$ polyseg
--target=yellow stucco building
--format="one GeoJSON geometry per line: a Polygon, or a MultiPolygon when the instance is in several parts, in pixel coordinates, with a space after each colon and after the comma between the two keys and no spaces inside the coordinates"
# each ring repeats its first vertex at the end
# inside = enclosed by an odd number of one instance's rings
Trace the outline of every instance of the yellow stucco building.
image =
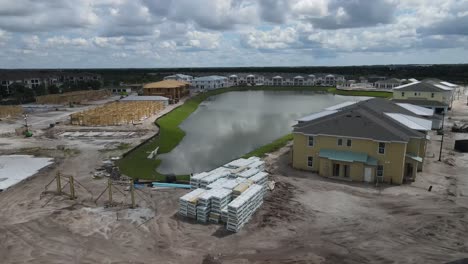
{"type": "Polygon", "coordinates": [[[416,172],[422,170],[426,147],[426,131],[431,130],[431,121],[420,117],[410,111],[384,99],[372,99],[364,101],[336,110],[328,110],[311,116],[294,127],[292,154],[292,167],[299,169],[315,172],[322,176],[331,177],[352,181],[381,182],[396,184],[401,184],[407,180],[413,180],[416,176],[416,172]]]}
{"type": "Polygon", "coordinates": [[[426,79],[421,81],[417,81],[394,88],[393,93],[393,100],[397,102],[404,102],[421,106],[433,109],[438,113],[446,112],[447,110],[451,108],[451,104],[453,99],[454,89],[458,86],[453,84],[436,79],[426,79]]]}

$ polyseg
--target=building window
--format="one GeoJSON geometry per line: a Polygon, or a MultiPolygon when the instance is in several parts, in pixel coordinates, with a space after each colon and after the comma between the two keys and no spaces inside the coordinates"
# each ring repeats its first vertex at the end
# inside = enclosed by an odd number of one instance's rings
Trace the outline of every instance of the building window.
{"type": "Polygon", "coordinates": [[[377,168],[377,176],[379,177],[383,177],[383,172],[384,170],[383,165],[378,165],[377,168]]]}
{"type": "Polygon", "coordinates": [[[312,136],[308,136],[308,146],[313,146],[314,144],[314,137],[312,136]]]}
{"type": "Polygon", "coordinates": [[[347,146],[350,147],[351,147],[352,143],[351,139],[347,139],[347,146]]]}
{"type": "Polygon", "coordinates": [[[339,138],[337,142],[338,147],[339,146],[342,146],[343,144],[343,139],[339,138]]]}
{"type": "Polygon", "coordinates": [[[378,153],[380,154],[384,154],[385,152],[385,143],[381,142],[380,141],[378,148],[378,153]]]}
{"type": "Polygon", "coordinates": [[[417,96],[417,93],[415,91],[414,95],[417,96]]]}
{"type": "Polygon", "coordinates": [[[308,167],[313,167],[313,157],[312,156],[308,156],[307,163],[308,167]]]}
{"type": "Polygon", "coordinates": [[[431,94],[431,98],[434,98],[434,95],[436,94],[432,93],[431,94]]]}
{"type": "Polygon", "coordinates": [[[403,92],[401,92],[401,96],[404,97],[405,95],[405,93],[403,92]]]}

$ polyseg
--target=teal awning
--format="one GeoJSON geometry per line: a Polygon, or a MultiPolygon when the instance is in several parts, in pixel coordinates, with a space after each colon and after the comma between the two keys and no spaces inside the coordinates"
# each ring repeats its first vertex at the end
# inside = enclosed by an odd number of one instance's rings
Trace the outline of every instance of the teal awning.
{"type": "Polygon", "coordinates": [[[371,157],[365,153],[356,152],[348,151],[344,151],[328,149],[321,149],[319,153],[319,157],[326,158],[331,160],[347,162],[359,162],[367,164],[367,165],[376,166],[378,161],[375,158],[371,157]]]}

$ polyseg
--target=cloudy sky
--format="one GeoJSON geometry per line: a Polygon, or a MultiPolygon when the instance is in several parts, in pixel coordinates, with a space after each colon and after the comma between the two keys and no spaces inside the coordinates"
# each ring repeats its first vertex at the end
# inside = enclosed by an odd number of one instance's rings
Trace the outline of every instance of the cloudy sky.
{"type": "Polygon", "coordinates": [[[0,68],[76,68],[99,67],[172,67],[240,66],[295,66],[430,63],[468,63],[468,0],[0,0],[0,68]]]}

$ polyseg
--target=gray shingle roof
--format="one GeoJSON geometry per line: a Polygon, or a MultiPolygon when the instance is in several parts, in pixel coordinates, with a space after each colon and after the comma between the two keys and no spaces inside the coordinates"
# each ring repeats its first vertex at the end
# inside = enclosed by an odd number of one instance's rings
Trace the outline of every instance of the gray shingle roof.
{"type": "Polygon", "coordinates": [[[404,87],[400,88],[396,87],[394,91],[397,92],[402,92],[406,91],[413,92],[442,92],[446,91],[436,86],[431,82],[419,82],[415,83],[409,84],[404,87]]]}
{"type": "Polygon", "coordinates": [[[448,105],[443,103],[443,102],[433,100],[415,99],[393,99],[392,101],[396,103],[406,103],[421,106],[428,106],[443,107],[447,107],[448,105]]]}
{"type": "Polygon", "coordinates": [[[416,116],[415,114],[385,99],[377,99],[377,98],[360,102],[344,108],[339,112],[310,121],[296,125],[294,129],[294,133],[314,134],[312,135],[320,134],[346,137],[367,138],[382,141],[392,141],[407,142],[411,138],[424,138],[425,134],[409,128],[403,125],[384,114],[386,112],[399,113],[407,115],[416,116]]]}

